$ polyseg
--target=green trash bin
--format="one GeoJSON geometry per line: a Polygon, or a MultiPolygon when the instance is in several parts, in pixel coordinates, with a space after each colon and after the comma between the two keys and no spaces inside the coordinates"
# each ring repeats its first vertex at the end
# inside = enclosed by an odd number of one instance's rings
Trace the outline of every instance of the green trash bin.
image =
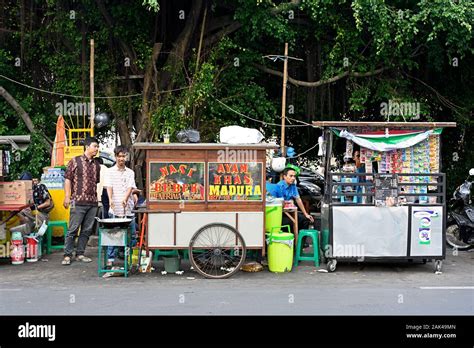
{"type": "Polygon", "coordinates": [[[169,273],[175,273],[179,271],[180,269],[180,257],[178,256],[166,256],[168,257],[164,257],[164,267],[166,272],[169,273]]]}
{"type": "Polygon", "coordinates": [[[270,271],[275,273],[290,272],[292,269],[293,261],[294,239],[294,235],[291,233],[280,232],[283,227],[287,227],[289,232],[289,225],[273,228],[279,230],[278,234],[274,232],[267,233],[268,255],[268,266],[270,271]]]}
{"type": "Polygon", "coordinates": [[[275,228],[281,228],[282,221],[283,207],[282,202],[283,201],[279,200],[273,203],[267,203],[266,205],[265,220],[265,228],[266,232],[270,232],[275,228]]]}

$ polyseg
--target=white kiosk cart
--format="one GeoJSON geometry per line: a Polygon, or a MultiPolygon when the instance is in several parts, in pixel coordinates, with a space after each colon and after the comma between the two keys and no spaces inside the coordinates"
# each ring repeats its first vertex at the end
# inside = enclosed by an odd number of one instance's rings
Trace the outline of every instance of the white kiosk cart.
{"type": "Polygon", "coordinates": [[[335,271],[337,261],[354,261],[363,262],[376,260],[421,261],[434,260],[435,270],[440,272],[445,253],[446,195],[445,174],[441,173],[440,144],[440,136],[444,127],[455,127],[456,123],[402,122],[324,122],[313,122],[314,127],[322,128],[324,149],[325,191],[321,212],[322,220],[322,244],[327,260],[327,271],[335,271]],[[344,159],[355,159],[354,170],[331,172],[331,162],[335,140],[346,142],[344,159]],[[356,160],[357,150],[360,157],[356,160]]]}

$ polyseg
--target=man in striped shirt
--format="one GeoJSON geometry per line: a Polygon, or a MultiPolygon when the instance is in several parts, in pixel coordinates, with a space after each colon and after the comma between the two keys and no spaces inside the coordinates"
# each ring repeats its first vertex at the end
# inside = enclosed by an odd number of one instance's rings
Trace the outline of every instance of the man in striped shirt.
{"type": "MultiPolygon", "coordinates": [[[[135,233],[135,220],[132,211],[134,204],[132,192],[136,188],[134,171],[125,166],[129,154],[127,148],[124,146],[119,146],[115,148],[114,152],[116,159],[116,165],[106,170],[104,177],[104,187],[106,187],[110,204],[109,217],[113,214],[114,216],[132,218],[132,221],[130,226],[132,233],[135,233]]],[[[112,266],[118,250],[117,247],[107,247],[107,258],[108,256],[107,266],[112,266]]]]}

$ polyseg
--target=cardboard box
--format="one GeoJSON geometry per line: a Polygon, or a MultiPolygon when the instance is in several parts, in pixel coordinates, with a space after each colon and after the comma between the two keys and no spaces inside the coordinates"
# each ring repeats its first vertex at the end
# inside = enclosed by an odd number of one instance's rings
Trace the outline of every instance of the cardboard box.
{"type": "Polygon", "coordinates": [[[22,180],[18,180],[13,182],[0,182],[0,204],[5,205],[13,204],[17,205],[22,204],[20,205],[33,204],[33,196],[32,181],[22,180]]]}

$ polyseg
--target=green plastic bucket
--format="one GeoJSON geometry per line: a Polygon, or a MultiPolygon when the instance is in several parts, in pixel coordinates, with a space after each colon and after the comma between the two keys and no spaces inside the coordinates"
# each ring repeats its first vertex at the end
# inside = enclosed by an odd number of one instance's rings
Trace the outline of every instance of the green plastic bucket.
{"type": "Polygon", "coordinates": [[[169,257],[164,257],[164,267],[166,272],[169,273],[175,273],[180,270],[180,257],[178,256],[171,256],[169,257]]]}
{"type": "MultiPolygon", "coordinates": [[[[270,271],[276,273],[289,272],[292,270],[293,260],[293,253],[294,235],[291,233],[280,232],[278,233],[267,233],[268,253],[268,266],[270,271]]],[[[277,229],[281,229],[280,225],[277,229]]],[[[289,230],[289,226],[287,226],[289,230]]]]}
{"type": "Polygon", "coordinates": [[[266,232],[271,232],[274,228],[279,227],[277,228],[281,227],[282,221],[283,207],[281,202],[276,203],[266,204],[265,223],[265,228],[266,232]]]}

